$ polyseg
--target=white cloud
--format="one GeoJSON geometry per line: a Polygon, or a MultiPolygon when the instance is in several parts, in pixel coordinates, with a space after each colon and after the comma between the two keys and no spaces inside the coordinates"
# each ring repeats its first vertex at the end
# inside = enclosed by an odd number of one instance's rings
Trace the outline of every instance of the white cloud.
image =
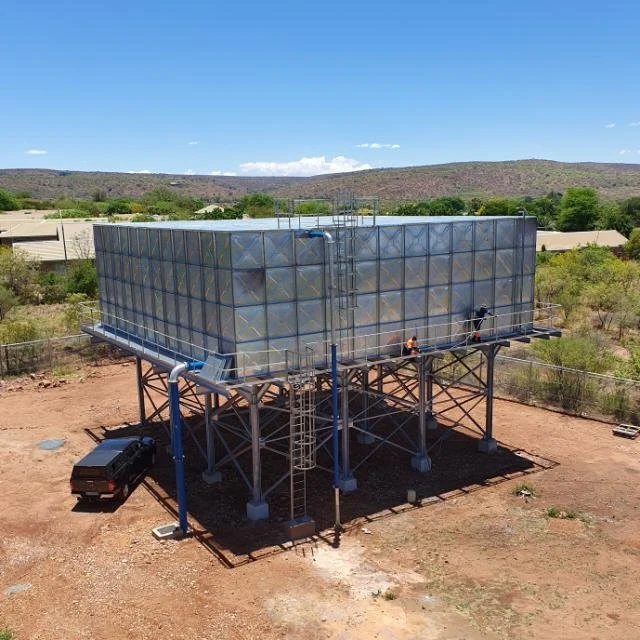
{"type": "Polygon", "coordinates": [[[195,171],[192,169],[188,169],[185,171],[185,175],[195,175],[195,171]]]}
{"type": "Polygon", "coordinates": [[[194,145],[198,145],[201,143],[198,141],[190,141],[189,140],[188,145],[192,146],[194,145]]]}
{"type": "Polygon", "coordinates": [[[148,169],[141,169],[143,170],[133,171],[135,170],[129,171],[126,173],[133,174],[151,174],[152,172],[148,169]]]}
{"type": "Polygon", "coordinates": [[[236,176],[237,174],[238,173],[218,170],[215,170],[211,172],[212,177],[213,176],[236,176]]]}
{"type": "Polygon", "coordinates": [[[617,125],[614,123],[610,123],[605,125],[605,128],[610,129],[614,128],[617,125]]]}
{"type": "Polygon", "coordinates": [[[29,149],[24,152],[28,155],[44,155],[48,153],[46,150],[40,149],[29,149]]]}
{"type": "Polygon", "coordinates": [[[623,155],[632,154],[633,152],[633,150],[629,149],[620,149],[618,152],[619,155],[623,155]]]}
{"type": "Polygon", "coordinates": [[[372,166],[354,159],[341,156],[330,158],[323,156],[316,157],[304,157],[298,160],[289,162],[249,162],[241,164],[240,168],[243,173],[253,173],[272,176],[310,176],[324,174],[358,171],[370,169],[372,166]]]}
{"type": "Polygon", "coordinates": [[[355,146],[358,148],[383,149],[400,149],[400,144],[382,143],[373,143],[362,143],[355,146]]]}
{"type": "Polygon", "coordinates": [[[640,127],[640,121],[633,121],[635,122],[630,122],[629,125],[631,127],[640,127]]]}

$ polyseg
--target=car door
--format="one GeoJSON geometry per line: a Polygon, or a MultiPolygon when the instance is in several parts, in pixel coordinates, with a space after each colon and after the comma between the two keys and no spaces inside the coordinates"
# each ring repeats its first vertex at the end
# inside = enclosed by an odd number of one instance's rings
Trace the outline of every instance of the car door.
{"type": "Polygon", "coordinates": [[[136,441],[130,444],[128,448],[128,454],[130,458],[132,471],[132,476],[137,476],[143,471],[144,465],[144,460],[143,460],[141,443],[136,441]]]}

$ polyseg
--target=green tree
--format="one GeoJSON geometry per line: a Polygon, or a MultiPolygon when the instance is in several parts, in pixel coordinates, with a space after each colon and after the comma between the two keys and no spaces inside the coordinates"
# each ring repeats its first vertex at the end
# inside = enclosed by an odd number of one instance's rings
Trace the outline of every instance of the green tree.
{"type": "Polygon", "coordinates": [[[599,198],[597,193],[593,188],[579,187],[567,189],[560,202],[560,207],[557,224],[558,231],[581,231],[594,229],[598,220],[599,206],[599,198]]]}
{"type": "Polygon", "coordinates": [[[242,215],[246,215],[253,218],[273,217],[274,213],[274,199],[267,194],[257,193],[253,193],[242,197],[236,207],[237,211],[242,215]]]}
{"type": "Polygon", "coordinates": [[[36,323],[31,318],[22,318],[18,319],[5,319],[0,324],[0,343],[11,344],[33,341],[39,339],[40,335],[36,323]]]}
{"type": "Polygon", "coordinates": [[[636,260],[640,260],[640,228],[634,228],[629,235],[629,239],[625,245],[625,252],[627,256],[636,260]]]}
{"type": "Polygon", "coordinates": [[[632,218],[627,214],[622,212],[621,208],[617,202],[608,202],[601,205],[599,212],[598,220],[596,225],[598,229],[613,229],[619,232],[624,236],[629,237],[634,225],[632,218]]]}
{"type": "Polygon", "coordinates": [[[594,332],[583,332],[573,336],[565,336],[560,340],[540,341],[534,342],[534,352],[544,361],[557,366],[591,372],[600,373],[608,371],[615,360],[604,337],[594,332]]]}
{"type": "Polygon", "coordinates": [[[67,294],[66,289],[66,278],[63,276],[53,271],[49,271],[39,276],[39,288],[42,295],[42,302],[47,304],[63,302],[67,294]]]}
{"type": "Polygon", "coordinates": [[[493,198],[484,202],[478,212],[478,215],[485,216],[507,216],[516,215],[521,207],[519,202],[514,200],[502,198],[493,198]]]}
{"type": "Polygon", "coordinates": [[[16,295],[9,289],[4,286],[0,285],[0,321],[5,318],[10,309],[18,305],[19,301],[16,295]]]}
{"type": "Polygon", "coordinates": [[[119,199],[111,201],[107,204],[106,211],[107,216],[115,215],[128,215],[132,213],[131,205],[128,201],[119,199]]]}
{"type": "Polygon", "coordinates": [[[20,207],[17,199],[13,194],[6,190],[0,188],[0,211],[7,211],[16,210],[20,207]]]}
{"type": "Polygon", "coordinates": [[[95,264],[90,260],[80,260],[73,263],[69,271],[67,285],[66,289],[68,294],[74,294],[78,293],[86,295],[89,298],[96,299],[98,291],[98,279],[95,264]]]}
{"type": "Polygon", "coordinates": [[[630,218],[632,221],[634,227],[640,227],[640,196],[635,196],[620,202],[619,205],[621,214],[630,218]]]}
{"type": "Polygon", "coordinates": [[[0,251],[0,284],[9,290],[23,303],[27,303],[37,301],[38,291],[38,281],[40,262],[31,258],[21,250],[17,249],[2,248],[0,251]]]}
{"type": "Polygon", "coordinates": [[[330,206],[329,202],[321,200],[306,200],[295,204],[295,213],[302,215],[325,215],[330,213],[330,206]]]}

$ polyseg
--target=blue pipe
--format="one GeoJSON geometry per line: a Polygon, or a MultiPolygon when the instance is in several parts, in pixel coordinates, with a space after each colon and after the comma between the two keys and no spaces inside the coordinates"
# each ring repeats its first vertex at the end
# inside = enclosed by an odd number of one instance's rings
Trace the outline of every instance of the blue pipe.
{"type": "Polygon", "coordinates": [[[186,490],[184,472],[184,458],[182,436],[182,421],[180,411],[180,398],[178,386],[178,379],[184,372],[202,369],[205,363],[201,361],[192,361],[194,362],[180,364],[174,367],[170,373],[168,381],[168,389],[171,427],[173,447],[173,454],[175,465],[177,494],[179,518],[179,527],[184,537],[188,531],[187,515],[186,490]]]}

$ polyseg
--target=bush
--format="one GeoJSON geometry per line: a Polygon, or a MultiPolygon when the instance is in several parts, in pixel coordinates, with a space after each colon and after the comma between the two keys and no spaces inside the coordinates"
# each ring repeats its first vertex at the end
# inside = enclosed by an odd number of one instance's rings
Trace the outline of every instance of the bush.
{"type": "Polygon", "coordinates": [[[0,189],[0,211],[7,211],[16,210],[20,207],[18,201],[12,193],[3,189],[0,189]]]}
{"type": "Polygon", "coordinates": [[[0,343],[9,344],[32,341],[37,340],[40,336],[36,323],[30,319],[21,319],[9,320],[5,319],[0,324],[0,343]]]}
{"type": "Polygon", "coordinates": [[[146,213],[136,213],[130,218],[130,222],[137,223],[142,223],[155,222],[156,220],[152,214],[146,213]]]}
{"type": "Polygon", "coordinates": [[[67,294],[66,288],[67,284],[65,277],[57,273],[52,271],[40,275],[39,280],[40,289],[42,296],[42,302],[46,304],[58,303],[64,301],[67,294]]]}
{"type": "Polygon", "coordinates": [[[85,295],[89,298],[93,299],[97,297],[98,289],[98,281],[96,268],[94,264],[91,260],[81,260],[74,263],[71,267],[68,276],[66,290],[68,294],[80,293],[85,295]]]}
{"type": "Polygon", "coordinates": [[[78,332],[80,327],[80,323],[84,315],[83,305],[88,301],[87,295],[80,293],[74,293],[67,296],[66,301],[68,305],[64,313],[64,321],[67,332],[73,334],[78,332]]]}
{"type": "Polygon", "coordinates": [[[84,219],[91,216],[87,210],[75,207],[71,209],[62,209],[54,213],[45,215],[43,219],[84,219]]]}

